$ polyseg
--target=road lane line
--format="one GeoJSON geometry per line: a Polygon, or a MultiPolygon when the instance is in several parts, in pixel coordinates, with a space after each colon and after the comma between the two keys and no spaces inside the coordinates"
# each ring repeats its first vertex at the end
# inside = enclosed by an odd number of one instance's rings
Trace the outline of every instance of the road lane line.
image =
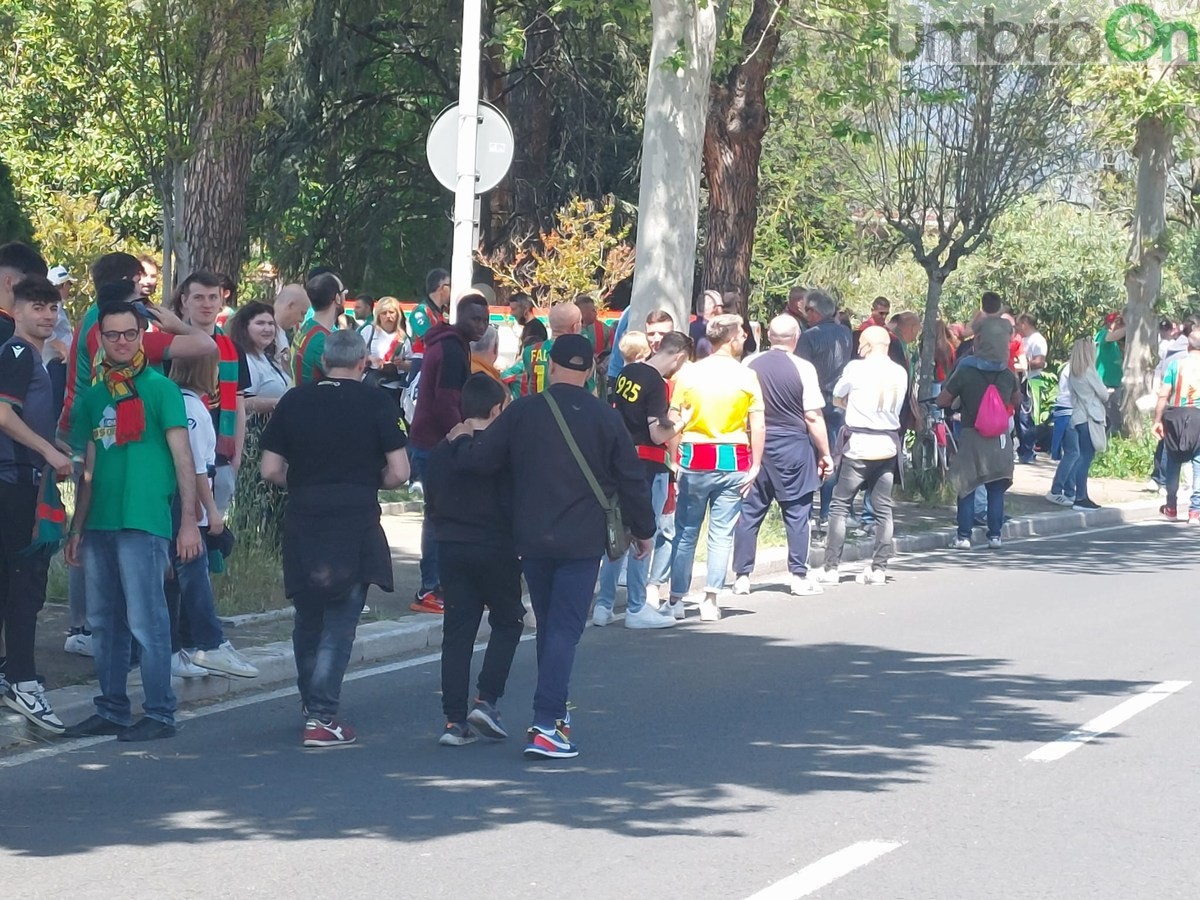
{"type": "Polygon", "coordinates": [[[747,900],[797,900],[810,895],[855,870],[864,866],[902,846],[903,842],[876,840],[859,842],[827,856],[753,895],[747,900]]]}
{"type": "Polygon", "coordinates": [[[1023,759],[1042,762],[1056,761],[1117,727],[1139,713],[1153,706],[1192,683],[1188,681],[1168,681],[1153,686],[1088,722],[1053,742],[1049,743],[1026,755],[1023,759]]]}

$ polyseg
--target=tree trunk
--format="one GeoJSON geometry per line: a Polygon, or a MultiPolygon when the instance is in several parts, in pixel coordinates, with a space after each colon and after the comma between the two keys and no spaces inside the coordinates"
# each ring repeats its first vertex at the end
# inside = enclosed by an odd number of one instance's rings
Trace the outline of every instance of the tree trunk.
{"type": "Polygon", "coordinates": [[[1137,399],[1149,390],[1149,376],[1153,369],[1156,345],[1155,308],[1161,288],[1163,264],[1166,256],[1166,192],[1172,153],[1172,130],[1162,119],[1143,117],[1138,122],[1133,154],[1137,161],[1136,191],[1126,275],[1127,303],[1124,314],[1126,329],[1120,428],[1127,436],[1141,433],[1144,418],[1137,408],[1137,399]]]}
{"type": "MultiPolygon", "coordinates": [[[[927,286],[919,353],[919,365],[916,382],[912,387],[912,396],[917,417],[917,434],[925,431],[925,412],[928,406],[922,406],[919,401],[929,399],[934,381],[936,363],[935,356],[940,303],[945,279],[948,275],[941,267],[926,268],[927,286]]],[[[914,445],[914,468],[919,471],[925,470],[926,462],[922,457],[926,447],[926,441],[917,440],[914,445]]]]}
{"type": "Polygon", "coordinates": [[[724,82],[712,84],[703,149],[704,171],[709,188],[703,285],[721,292],[736,292],[744,301],[748,299],[750,265],[757,219],[757,197],[762,141],[770,122],[765,96],[765,84],[779,43],[778,16],[788,2],[781,0],[778,7],[770,0],[756,0],[743,33],[740,54],[745,60],[734,66],[724,82]]]}
{"type": "Polygon", "coordinates": [[[651,311],[661,308],[671,314],[678,328],[685,329],[690,315],[695,263],[701,157],[707,109],[708,91],[717,35],[727,7],[727,0],[651,0],[653,25],[644,128],[636,251],[637,265],[632,288],[631,319],[640,324],[651,311]]]}
{"type": "Polygon", "coordinates": [[[223,32],[214,39],[217,60],[193,134],[193,153],[186,164],[186,188],[183,197],[183,229],[191,254],[189,271],[201,268],[228,275],[237,283],[247,251],[246,228],[247,184],[254,151],[254,137],[261,105],[259,70],[263,51],[258,12],[253,3],[235,5],[223,32]]]}

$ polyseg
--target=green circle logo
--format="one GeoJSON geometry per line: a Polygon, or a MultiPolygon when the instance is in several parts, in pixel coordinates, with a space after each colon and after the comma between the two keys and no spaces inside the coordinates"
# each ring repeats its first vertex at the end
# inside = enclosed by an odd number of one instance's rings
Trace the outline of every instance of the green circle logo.
{"type": "Polygon", "coordinates": [[[1105,25],[1105,36],[1107,45],[1118,59],[1128,62],[1144,62],[1156,53],[1162,45],[1164,23],[1151,7],[1142,3],[1129,3],[1118,8],[1107,18],[1105,25]],[[1126,42],[1131,35],[1151,41],[1146,45],[1141,47],[1130,47],[1126,42]]]}

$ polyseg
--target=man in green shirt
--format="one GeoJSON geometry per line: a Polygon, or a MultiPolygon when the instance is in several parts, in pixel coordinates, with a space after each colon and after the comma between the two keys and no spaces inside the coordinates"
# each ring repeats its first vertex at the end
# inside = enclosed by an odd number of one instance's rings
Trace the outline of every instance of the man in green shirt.
{"type": "Polygon", "coordinates": [[[334,331],[341,308],[348,293],[340,279],[332,273],[322,273],[309,280],[305,287],[312,308],[312,317],[297,328],[293,342],[292,359],[293,384],[297,387],[321,380],[324,376],[322,361],[326,338],[334,331]]]}
{"type": "Polygon", "coordinates": [[[97,321],[104,358],[95,384],[77,398],[73,418],[77,446],[86,445],[84,471],[66,550],[68,565],[84,565],[88,586],[88,610],[100,695],[95,700],[96,714],[67,730],[69,736],[116,735],[123,741],[147,741],[174,736],[176,701],[171,684],[171,632],[164,587],[172,529],[171,502],[178,491],[182,516],[177,541],[177,554],[184,563],[199,555],[201,538],[196,522],[195,478],[183,398],[177,386],[148,365],[142,343],[147,321],[129,300],[102,305],[97,321]],[[133,640],[137,642],[145,697],[143,718],[133,724],[127,686],[133,640]]]}

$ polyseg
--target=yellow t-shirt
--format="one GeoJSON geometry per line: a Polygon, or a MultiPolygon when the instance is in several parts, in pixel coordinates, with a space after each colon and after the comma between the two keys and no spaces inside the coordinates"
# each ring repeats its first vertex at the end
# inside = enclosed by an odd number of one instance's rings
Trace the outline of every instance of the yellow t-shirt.
{"type": "Polygon", "coordinates": [[[692,417],[680,440],[686,443],[748,444],[747,418],[749,413],[764,411],[764,402],[758,378],[753,370],[724,354],[716,354],[684,367],[677,377],[672,406],[692,406],[692,417]]]}

